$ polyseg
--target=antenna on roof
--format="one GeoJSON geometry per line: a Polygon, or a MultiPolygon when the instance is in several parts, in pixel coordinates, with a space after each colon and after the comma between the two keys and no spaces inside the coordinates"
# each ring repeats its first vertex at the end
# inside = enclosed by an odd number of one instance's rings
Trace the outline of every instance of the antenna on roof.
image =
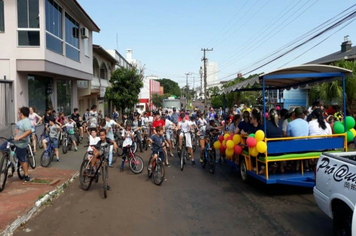
{"type": "Polygon", "coordinates": [[[347,36],[344,36],[344,42],[350,41],[349,40],[349,35],[345,35],[347,36]]]}

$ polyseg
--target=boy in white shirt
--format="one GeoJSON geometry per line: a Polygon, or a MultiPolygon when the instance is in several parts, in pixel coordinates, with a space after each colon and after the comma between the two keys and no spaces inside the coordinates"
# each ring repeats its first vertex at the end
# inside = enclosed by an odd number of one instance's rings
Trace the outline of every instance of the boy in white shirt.
{"type": "Polygon", "coordinates": [[[127,125],[126,128],[126,130],[123,130],[123,135],[122,135],[124,140],[123,145],[123,153],[122,162],[120,170],[120,172],[123,172],[124,170],[124,165],[126,160],[126,156],[127,156],[129,152],[129,148],[131,148],[134,137],[134,133],[131,129],[131,126],[127,125]]]}

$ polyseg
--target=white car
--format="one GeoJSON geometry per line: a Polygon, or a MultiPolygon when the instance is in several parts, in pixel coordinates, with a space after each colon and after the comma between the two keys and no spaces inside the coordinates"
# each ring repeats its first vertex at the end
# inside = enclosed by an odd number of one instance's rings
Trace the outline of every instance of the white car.
{"type": "Polygon", "coordinates": [[[317,204],[321,210],[333,219],[334,230],[336,235],[356,235],[356,226],[355,212],[354,210],[356,202],[356,152],[340,152],[336,153],[322,153],[317,164],[316,181],[316,185],[314,188],[314,196],[317,204]]]}

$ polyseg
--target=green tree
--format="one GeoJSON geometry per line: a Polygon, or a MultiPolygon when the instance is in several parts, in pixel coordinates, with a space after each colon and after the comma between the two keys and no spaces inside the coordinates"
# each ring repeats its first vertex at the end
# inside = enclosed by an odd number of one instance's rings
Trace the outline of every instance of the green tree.
{"type": "Polygon", "coordinates": [[[154,106],[158,107],[162,107],[163,105],[163,98],[164,100],[166,96],[164,95],[160,95],[156,93],[152,94],[152,102],[154,105],[154,106]]]}
{"type": "Polygon", "coordinates": [[[139,99],[138,99],[140,91],[143,86],[144,69],[142,67],[139,71],[135,66],[131,68],[120,68],[114,71],[111,76],[110,80],[111,86],[106,89],[105,98],[110,102],[117,107],[120,107],[123,111],[127,108],[132,108],[135,104],[139,102],[139,99]]]}
{"type": "Polygon", "coordinates": [[[167,94],[178,96],[179,96],[181,92],[179,87],[178,83],[172,80],[167,78],[164,78],[162,79],[155,80],[161,83],[160,84],[164,89],[164,93],[167,94]]]}
{"type": "MultiPolygon", "coordinates": [[[[310,90],[310,101],[314,101],[318,99],[322,99],[328,103],[333,103],[335,102],[339,104],[343,103],[342,99],[343,93],[342,81],[338,80],[335,80],[330,82],[326,82],[315,86],[310,90]]],[[[345,68],[353,71],[352,76],[347,77],[345,81],[346,104],[347,108],[352,113],[356,112],[356,61],[347,61],[343,60],[331,64],[334,66],[345,68]]]]}

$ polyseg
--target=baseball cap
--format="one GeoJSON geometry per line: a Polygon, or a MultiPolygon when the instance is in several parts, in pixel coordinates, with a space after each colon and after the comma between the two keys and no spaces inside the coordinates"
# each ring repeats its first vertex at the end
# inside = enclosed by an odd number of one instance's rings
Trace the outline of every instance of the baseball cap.
{"type": "Polygon", "coordinates": [[[185,118],[185,114],[183,113],[181,113],[180,116],[181,118],[185,118]]]}
{"type": "Polygon", "coordinates": [[[176,108],[174,106],[173,111],[176,111],[176,108]]]}
{"type": "Polygon", "coordinates": [[[295,110],[296,109],[290,108],[289,109],[287,114],[287,118],[289,118],[295,110]]]}

